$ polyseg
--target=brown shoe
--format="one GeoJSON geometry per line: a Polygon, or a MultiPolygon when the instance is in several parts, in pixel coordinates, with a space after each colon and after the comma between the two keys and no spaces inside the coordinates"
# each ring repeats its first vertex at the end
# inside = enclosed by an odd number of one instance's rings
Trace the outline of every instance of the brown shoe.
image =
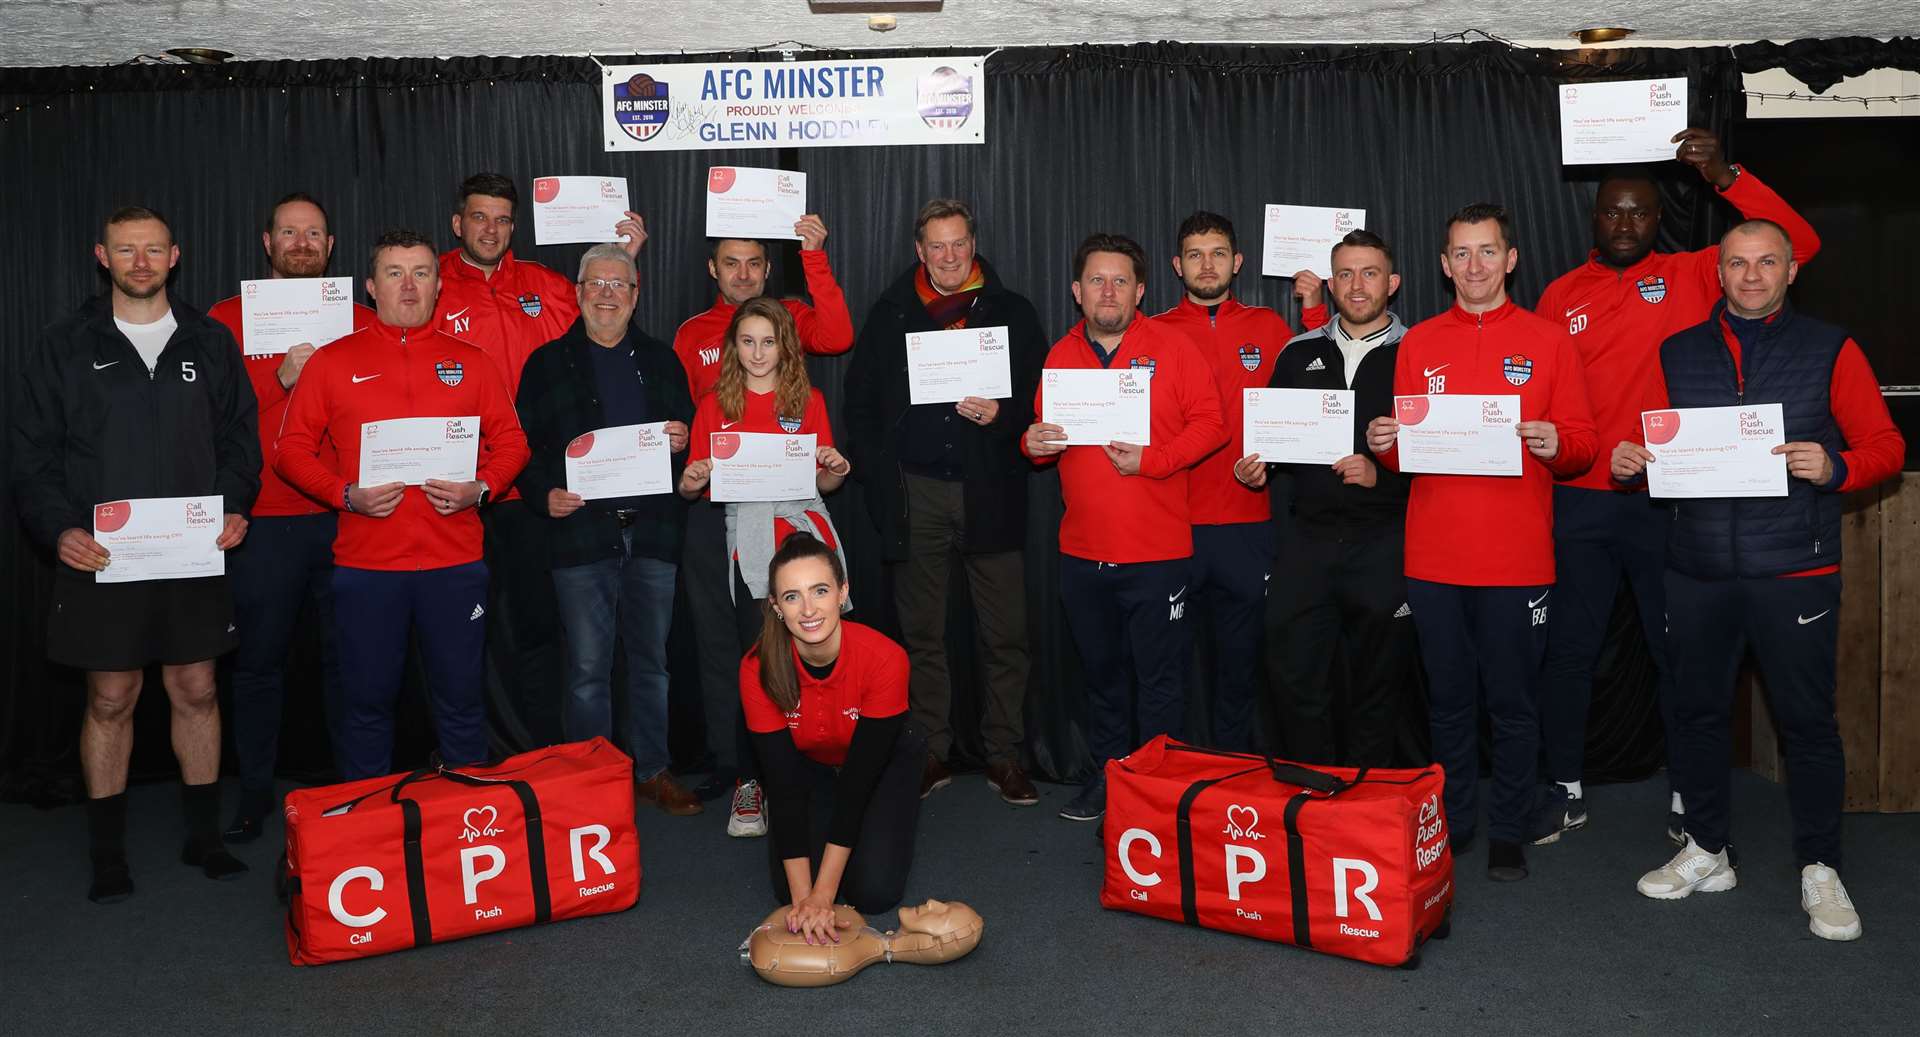
{"type": "Polygon", "coordinates": [[[952,779],[948,767],[936,756],[929,752],[923,774],[921,789],[921,798],[925,799],[933,792],[950,784],[952,779]]]}
{"type": "Polygon", "coordinates": [[[1007,803],[1018,806],[1030,806],[1038,803],[1039,795],[1036,788],[1020,766],[1016,762],[1004,761],[988,765],[987,773],[987,784],[1007,803]]]}
{"type": "Polygon", "coordinates": [[[668,771],[663,770],[651,778],[635,784],[635,797],[637,802],[651,802],[667,813],[674,816],[689,816],[703,813],[704,807],[698,796],[677,782],[668,771]]]}

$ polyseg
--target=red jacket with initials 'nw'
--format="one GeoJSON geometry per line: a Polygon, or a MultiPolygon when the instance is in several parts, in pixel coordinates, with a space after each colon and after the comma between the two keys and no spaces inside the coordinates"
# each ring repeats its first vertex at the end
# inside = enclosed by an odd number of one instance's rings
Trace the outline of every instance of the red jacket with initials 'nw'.
{"type": "MultiPolygon", "coordinates": [[[[808,354],[835,355],[847,352],[854,345],[855,333],[843,292],[834,277],[824,249],[804,249],[799,252],[808,292],[814,305],[794,299],[779,300],[793,315],[800,344],[808,354]]],[[[674,334],[673,349],[687,372],[690,391],[696,406],[714,385],[720,374],[721,341],[737,307],[719,297],[712,307],[684,321],[674,334]]]]}

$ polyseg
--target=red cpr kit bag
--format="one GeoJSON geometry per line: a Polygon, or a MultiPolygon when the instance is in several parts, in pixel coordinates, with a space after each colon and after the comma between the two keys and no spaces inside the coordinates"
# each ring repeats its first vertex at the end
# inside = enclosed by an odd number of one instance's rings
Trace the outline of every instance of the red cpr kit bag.
{"type": "Polygon", "coordinates": [[[1442,769],[1359,769],[1306,767],[1264,757],[1186,745],[1162,735],[1107,767],[1106,864],[1102,906],[1304,947],[1382,965],[1407,965],[1427,937],[1446,935],[1452,895],[1452,863],[1442,805],[1442,769]]]}
{"type": "Polygon", "coordinates": [[[317,964],[376,955],[493,931],[627,909],[635,903],[642,885],[630,759],[602,737],[516,755],[495,766],[453,770],[428,770],[296,791],[285,798],[288,881],[287,944],[293,964],[317,964]]]}

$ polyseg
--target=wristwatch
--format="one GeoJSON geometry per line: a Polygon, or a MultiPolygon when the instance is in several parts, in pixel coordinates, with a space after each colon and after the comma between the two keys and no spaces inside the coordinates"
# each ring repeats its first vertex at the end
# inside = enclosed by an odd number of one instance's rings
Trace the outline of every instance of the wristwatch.
{"type": "Polygon", "coordinates": [[[490,486],[483,482],[482,488],[476,501],[473,507],[478,508],[485,505],[488,501],[490,497],[490,486]]]}

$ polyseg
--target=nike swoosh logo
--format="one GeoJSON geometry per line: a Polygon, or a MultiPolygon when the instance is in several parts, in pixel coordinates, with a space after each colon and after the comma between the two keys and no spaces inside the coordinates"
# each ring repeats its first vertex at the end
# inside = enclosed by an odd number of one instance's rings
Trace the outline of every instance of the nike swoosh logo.
{"type": "Polygon", "coordinates": [[[1576,307],[1570,308],[1566,310],[1564,316],[1570,317],[1575,314],[1591,305],[1590,303],[1576,307]]]}
{"type": "Polygon", "coordinates": [[[464,315],[472,308],[468,307],[456,312],[443,314],[443,320],[454,320],[464,315]]]}
{"type": "Polygon", "coordinates": [[[1186,591],[1187,589],[1184,585],[1179,591],[1169,596],[1169,602],[1172,603],[1176,602],[1186,591]]]}
{"type": "Polygon", "coordinates": [[[381,374],[373,374],[375,375],[364,376],[354,375],[351,380],[355,384],[359,384],[363,382],[372,380],[381,376],[381,374]]]}
{"type": "Polygon", "coordinates": [[[114,361],[103,364],[96,362],[92,364],[93,369],[97,371],[106,369],[119,363],[121,361],[114,361]]]}
{"type": "Polygon", "coordinates": [[[1435,367],[1424,369],[1424,377],[1432,377],[1438,372],[1450,366],[1450,362],[1435,367]]]}
{"type": "Polygon", "coordinates": [[[1816,621],[1829,614],[1831,609],[1820,612],[1812,617],[1801,617],[1797,616],[1798,623],[1801,625],[1806,625],[1816,621]]]}
{"type": "Polygon", "coordinates": [[[720,426],[723,431],[729,429],[740,422],[737,421],[731,422],[725,422],[723,421],[720,426]]]}
{"type": "Polygon", "coordinates": [[[1540,598],[1528,602],[1528,608],[1535,608],[1550,595],[1550,591],[1549,591],[1542,594],[1540,598]]]}

